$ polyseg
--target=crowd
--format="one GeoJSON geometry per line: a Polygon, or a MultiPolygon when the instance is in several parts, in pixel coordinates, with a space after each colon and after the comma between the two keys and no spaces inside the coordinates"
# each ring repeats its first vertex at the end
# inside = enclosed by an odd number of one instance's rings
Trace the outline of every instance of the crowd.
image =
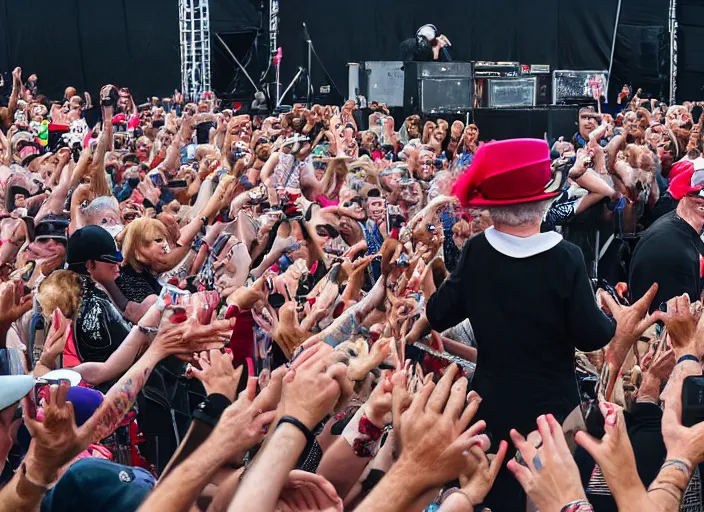
{"type": "Polygon", "coordinates": [[[452,511],[704,511],[700,467],[704,460],[701,362],[704,350],[701,292],[704,191],[700,104],[665,105],[625,89],[608,115],[597,104],[580,109],[575,133],[550,142],[528,139],[480,143],[480,127],[457,120],[394,119],[384,104],[372,103],[366,120],[351,100],[339,107],[299,105],[249,116],[223,104],[210,92],[191,102],[178,95],[137,104],[127,88],[104,86],[96,103],[70,86],[56,103],[41,94],[41,77],[24,78],[17,67],[0,118],[0,511],[57,510],[452,511]]]}

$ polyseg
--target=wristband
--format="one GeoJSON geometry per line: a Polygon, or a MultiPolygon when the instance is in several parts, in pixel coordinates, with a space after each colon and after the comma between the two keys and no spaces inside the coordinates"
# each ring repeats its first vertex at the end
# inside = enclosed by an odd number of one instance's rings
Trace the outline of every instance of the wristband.
{"type": "Polygon", "coordinates": [[[689,463],[683,460],[679,459],[669,459],[664,462],[660,469],[661,471],[669,467],[672,467],[680,471],[684,474],[689,478],[691,475],[691,467],[689,463]]]}
{"type": "Polygon", "coordinates": [[[213,427],[215,427],[220,417],[226,408],[230,406],[232,402],[224,395],[218,393],[214,393],[207,396],[205,400],[197,407],[193,413],[193,418],[203,422],[213,427]]]}
{"type": "Polygon", "coordinates": [[[371,458],[376,454],[383,429],[376,426],[367,418],[366,414],[362,413],[361,417],[357,414],[348,424],[343,431],[342,436],[352,448],[357,457],[371,458]]]}
{"type": "Polygon", "coordinates": [[[158,332],[158,328],[156,327],[147,327],[140,325],[138,325],[138,330],[142,333],[146,335],[154,335],[158,332]]]}
{"type": "Polygon", "coordinates": [[[23,478],[30,484],[34,487],[44,492],[48,490],[51,484],[41,484],[31,479],[27,474],[26,462],[24,460],[20,466],[20,473],[23,478]]]}
{"type": "Polygon", "coordinates": [[[686,354],[682,356],[677,360],[676,364],[679,364],[685,361],[693,361],[697,363],[700,363],[700,359],[696,356],[691,354],[686,354]]]}
{"type": "Polygon", "coordinates": [[[560,512],[594,512],[593,507],[589,501],[583,500],[576,500],[569,503],[562,508],[560,512]]]}
{"type": "Polygon", "coordinates": [[[314,434],[299,420],[291,416],[284,416],[278,421],[277,428],[285,423],[291,424],[301,431],[305,436],[307,441],[307,445],[312,445],[315,439],[314,434]]]}

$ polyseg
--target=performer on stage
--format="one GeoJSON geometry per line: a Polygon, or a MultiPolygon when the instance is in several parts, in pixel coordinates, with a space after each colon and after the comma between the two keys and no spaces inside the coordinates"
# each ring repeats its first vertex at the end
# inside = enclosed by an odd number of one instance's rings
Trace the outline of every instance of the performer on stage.
{"type": "Polygon", "coordinates": [[[430,61],[449,62],[453,60],[448,50],[451,44],[447,37],[440,34],[437,28],[431,24],[426,24],[418,29],[415,38],[410,38],[401,42],[401,57],[404,62],[413,61],[427,62],[430,61]]]}
{"type": "MultiPolygon", "coordinates": [[[[478,358],[472,386],[483,399],[478,415],[487,422],[493,444],[509,439],[509,431],[513,427],[525,436],[534,429],[536,417],[550,412],[561,422],[581,403],[574,368],[574,350],[593,351],[604,347],[614,335],[614,324],[596,305],[581,250],[554,232],[539,233],[543,216],[561,186],[554,182],[548,145],[542,140],[518,139],[481,145],[472,164],[456,184],[454,191],[464,206],[489,209],[494,226],[467,241],[456,269],[429,299],[426,314],[432,329],[441,332],[469,318],[476,337],[478,358]]],[[[499,476],[485,504],[495,511],[525,511],[525,501],[520,486],[510,473],[504,470],[499,476]]]]}

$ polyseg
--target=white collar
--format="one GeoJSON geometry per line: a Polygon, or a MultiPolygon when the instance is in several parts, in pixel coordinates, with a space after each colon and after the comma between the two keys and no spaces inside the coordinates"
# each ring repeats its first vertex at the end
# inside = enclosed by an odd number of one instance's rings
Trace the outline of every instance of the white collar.
{"type": "Polygon", "coordinates": [[[545,252],[556,246],[562,239],[561,235],[555,232],[548,232],[536,234],[529,237],[519,237],[498,231],[493,226],[484,231],[487,240],[492,247],[499,252],[507,256],[520,259],[530,257],[540,253],[545,252]]]}

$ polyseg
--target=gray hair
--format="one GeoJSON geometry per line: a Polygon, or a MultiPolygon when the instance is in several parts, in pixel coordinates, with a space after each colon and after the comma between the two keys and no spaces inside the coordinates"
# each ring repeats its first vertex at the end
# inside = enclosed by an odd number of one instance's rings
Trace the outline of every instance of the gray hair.
{"type": "Polygon", "coordinates": [[[117,200],[114,196],[99,196],[92,201],[83,211],[87,215],[94,215],[107,210],[115,211],[119,211],[119,204],[117,200]]]}
{"type": "Polygon", "coordinates": [[[553,201],[554,200],[550,199],[541,201],[501,206],[489,207],[489,213],[494,223],[511,226],[517,226],[525,224],[536,224],[541,222],[553,201]]]}

